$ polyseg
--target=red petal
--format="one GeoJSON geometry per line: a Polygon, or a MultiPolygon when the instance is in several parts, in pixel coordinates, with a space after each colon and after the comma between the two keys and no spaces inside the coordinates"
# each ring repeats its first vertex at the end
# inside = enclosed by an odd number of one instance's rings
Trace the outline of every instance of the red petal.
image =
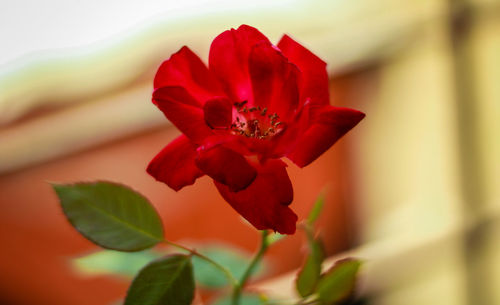
{"type": "Polygon", "coordinates": [[[297,85],[297,81],[299,73],[295,65],[291,64],[278,50],[269,43],[260,43],[253,47],[249,57],[249,70],[252,83],[254,101],[253,105],[263,107],[267,107],[269,113],[278,113],[281,119],[288,119],[297,107],[299,100],[299,94],[297,85]]]}
{"type": "Polygon", "coordinates": [[[295,149],[286,156],[301,168],[309,164],[327,150],[339,139],[346,133],[355,126],[364,118],[365,114],[356,110],[340,107],[326,106],[319,116],[318,121],[312,124],[305,133],[302,134],[295,144],[295,149]]]}
{"type": "Polygon", "coordinates": [[[230,102],[227,98],[216,98],[207,101],[203,107],[204,113],[204,117],[207,124],[212,128],[219,128],[230,127],[232,120],[232,106],[230,102]]]}
{"type": "Polygon", "coordinates": [[[293,189],[285,168],[286,164],[279,159],[268,160],[264,165],[258,165],[258,175],[252,184],[244,190],[237,192],[233,192],[226,186],[215,181],[216,186],[223,197],[232,207],[255,227],[260,230],[271,229],[283,234],[294,234],[296,227],[297,215],[287,206],[293,201],[293,189]]]}
{"type": "Polygon", "coordinates": [[[302,83],[300,87],[301,95],[301,101],[305,101],[308,97],[313,104],[324,105],[329,105],[328,76],[326,70],[326,63],[307,49],[285,34],[278,44],[278,47],[288,59],[291,62],[297,65],[302,74],[302,83]]]}
{"type": "Polygon", "coordinates": [[[179,86],[185,88],[201,106],[207,100],[215,96],[219,96],[224,95],[216,79],[197,55],[191,51],[188,47],[184,46],[178,52],[174,54],[167,60],[162,63],[157,72],[154,81],[154,89],[169,86],[179,86]]]}
{"type": "Polygon", "coordinates": [[[286,155],[291,152],[294,148],[298,138],[307,130],[310,124],[310,112],[311,104],[306,102],[306,105],[298,110],[290,124],[288,124],[286,129],[281,133],[272,138],[272,149],[269,153],[269,157],[274,158],[280,158],[286,155]]]}
{"type": "Polygon", "coordinates": [[[146,171],[157,180],[166,183],[168,186],[177,191],[185,186],[193,184],[197,178],[203,176],[203,172],[199,170],[195,164],[194,159],[196,156],[196,151],[195,147],[186,136],[181,135],[166,146],[149,164],[146,171]]]}
{"type": "Polygon", "coordinates": [[[198,156],[195,161],[197,166],[206,174],[223,185],[227,185],[230,190],[235,191],[239,191],[247,187],[255,178],[257,174],[255,169],[243,156],[236,152],[220,145],[207,149],[198,149],[198,156]]]}
{"type": "Polygon", "coordinates": [[[250,80],[248,72],[248,59],[251,48],[256,44],[260,42],[270,42],[267,38],[255,28],[246,25],[242,25],[236,30],[232,29],[224,32],[217,36],[211,44],[209,56],[209,68],[217,77],[231,100],[237,102],[248,101],[252,101],[252,92],[250,80]]]}
{"type": "Polygon", "coordinates": [[[205,123],[203,108],[197,104],[196,100],[182,87],[161,87],[163,88],[156,89],[153,94],[153,101],[171,122],[192,141],[198,144],[202,143],[205,138],[212,135],[212,131],[205,123]]]}

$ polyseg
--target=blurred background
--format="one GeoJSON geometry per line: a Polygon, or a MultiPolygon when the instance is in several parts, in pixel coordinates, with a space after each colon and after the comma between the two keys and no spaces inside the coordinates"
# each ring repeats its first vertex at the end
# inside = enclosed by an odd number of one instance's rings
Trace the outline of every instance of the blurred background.
{"type": "MultiPolygon", "coordinates": [[[[69,226],[47,181],[66,182],[104,180],[126,183],[149,198],[163,218],[167,239],[188,243],[218,243],[249,253],[257,247],[259,234],[249,226],[221,199],[210,179],[205,177],[177,193],[145,174],[149,160],[179,133],[150,102],[154,74],[160,63],[186,44],[206,62],[211,41],[221,31],[244,24],[255,26],[276,43],[285,32],[325,60],[331,77],[332,104],[356,108],[368,114],[362,122],[315,162],[303,170],[290,163],[289,171],[296,194],[292,207],[303,220],[320,192],[325,192],[326,204],[319,226],[328,255],[355,255],[366,260],[360,291],[371,304],[500,304],[500,74],[500,0],[276,0],[229,1],[190,0],[178,1],[50,0],[1,1],[0,7],[0,304],[105,305],[124,297],[129,279],[76,269],[74,260],[99,250],[69,226]]],[[[270,279],[300,266],[305,255],[301,232],[280,242],[268,253],[263,277],[270,279]]],[[[202,299],[211,293],[201,291],[202,299]]]]}

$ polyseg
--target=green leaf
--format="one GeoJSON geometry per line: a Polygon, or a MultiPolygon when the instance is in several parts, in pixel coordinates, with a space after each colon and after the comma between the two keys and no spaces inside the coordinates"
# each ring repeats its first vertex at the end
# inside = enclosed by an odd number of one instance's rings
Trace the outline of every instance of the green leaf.
{"type": "Polygon", "coordinates": [[[348,258],[336,262],[335,265],[322,275],[316,290],[321,301],[326,304],[334,304],[340,302],[349,298],[354,291],[358,271],[362,261],[352,258],[348,258]]]}
{"type": "Polygon", "coordinates": [[[321,193],[316,200],[310,212],[308,217],[307,222],[309,225],[313,225],[320,215],[324,204],[324,195],[321,193]]]}
{"type": "MultiPolygon", "coordinates": [[[[210,258],[228,269],[236,278],[240,278],[243,274],[250,261],[250,258],[242,252],[232,247],[221,245],[210,245],[212,246],[196,247],[197,251],[210,258]]],[[[193,255],[192,261],[193,261],[194,272],[197,283],[206,288],[220,288],[229,284],[225,274],[211,264],[200,258],[193,255]]]]}
{"type": "Polygon", "coordinates": [[[299,272],[295,281],[296,287],[297,292],[303,297],[309,296],[314,292],[319,279],[320,279],[321,270],[321,266],[324,259],[324,252],[322,244],[320,240],[312,238],[308,233],[309,241],[310,253],[306,259],[305,263],[302,268],[299,272]]]}
{"type": "Polygon", "coordinates": [[[132,278],[142,268],[151,261],[157,259],[161,256],[155,252],[145,251],[131,253],[127,253],[109,250],[103,250],[101,251],[95,252],[85,256],[73,259],[72,263],[76,270],[82,274],[103,275],[121,275],[132,278]]]}
{"type": "Polygon", "coordinates": [[[91,183],[80,183],[68,185],[62,185],[52,184],[59,198],[61,205],[66,216],[72,225],[89,240],[102,247],[122,251],[139,251],[153,246],[163,240],[163,230],[161,221],[155,210],[145,197],[125,186],[107,182],[95,182],[91,183]]]}
{"type": "Polygon", "coordinates": [[[194,297],[194,291],[195,287],[194,283],[192,266],[190,256],[175,254],[153,262],[143,268],[135,278],[129,288],[124,305],[190,305],[194,297]]]}
{"type": "Polygon", "coordinates": [[[306,222],[302,228],[305,232],[307,236],[310,252],[302,268],[298,274],[295,283],[297,292],[303,297],[306,297],[314,293],[321,274],[322,264],[325,256],[322,244],[320,239],[314,237],[314,224],[320,215],[324,204],[324,196],[322,191],[317,198],[310,212],[306,222]]]}

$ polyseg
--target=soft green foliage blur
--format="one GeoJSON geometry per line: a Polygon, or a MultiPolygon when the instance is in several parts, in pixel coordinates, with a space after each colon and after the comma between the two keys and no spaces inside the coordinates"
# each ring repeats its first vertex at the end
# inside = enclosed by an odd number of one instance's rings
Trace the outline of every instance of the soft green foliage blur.
{"type": "MultiPolygon", "coordinates": [[[[167,249],[163,250],[147,250],[133,253],[121,252],[110,250],[103,250],[81,257],[75,259],[71,262],[78,272],[85,274],[96,274],[117,275],[122,276],[127,278],[135,276],[141,268],[151,261],[159,258],[164,255],[173,253],[172,249],[167,249]]],[[[228,269],[237,278],[241,277],[249,263],[250,257],[239,249],[221,244],[215,244],[211,245],[204,245],[196,247],[197,252],[204,254],[228,269]]],[[[210,289],[216,289],[229,285],[226,277],[221,271],[209,263],[193,255],[192,260],[195,279],[198,285],[210,289]]],[[[256,273],[257,275],[262,269],[262,261],[256,273]]]]}
{"type": "MultiPolygon", "coordinates": [[[[258,305],[265,304],[261,298],[257,295],[253,294],[243,294],[241,297],[239,305],[258,305]]],[[[231,305],[231,299],[229,296],[225,296],[216,300],[211,304],[214,305],[231,305]]]]}
{"type": "Polygon", "coordinates": [[[118,275],[131,278],[136,275],[139,270],[151,261],[159,258],[161,253],[150,251],[144,251],[129,253],[121,252],[110,250],[103,250],[101,251],[95,252],[85,256],[74,259],[72,263],[78,272],[85,274],[95,274],[118,275]]]}
{"type": "MultiPolygon", "coordinates": [[[[234,248],[221,245],[214,245],[202,248],[198,248],[197,251],[209,257],[228,269],[236,278],[240,278],[243,274],[250,261],[250,257],[246,255],[234,248]]],[[[212,265],[198,257],[193,257],[193,264],[195,272],[195,276],[197,283],[206,288],[219,288],[229,285],[227,279],[223,273],[212,265]]]]}

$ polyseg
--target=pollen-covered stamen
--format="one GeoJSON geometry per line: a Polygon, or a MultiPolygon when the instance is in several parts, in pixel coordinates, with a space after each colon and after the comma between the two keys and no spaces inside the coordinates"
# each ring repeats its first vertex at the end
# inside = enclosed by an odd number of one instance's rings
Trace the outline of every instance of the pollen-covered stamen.
{"type": "Polygon", "coordinates": [[[265,139],[278,133],[285,128],[285,124],[279,120],[279,116],[277,113],[267,114],[268,108],[266,107],[262,108],[259,106],[253,106],[249,108],[246,106],[247,101],[236,103],[234,103],[237,113],[231,126],[231,129],[234,134],[238,134],[247,137],[252,138],[265,139]]]}
{"type": "Polygon", "coordinates": [[[238,111],[238,113],[243,106],[244,108],[245,103],[246,105],[248,101],[244,100],[246,101],[239,102],[235,102],[234,105],[238,111]]]}

